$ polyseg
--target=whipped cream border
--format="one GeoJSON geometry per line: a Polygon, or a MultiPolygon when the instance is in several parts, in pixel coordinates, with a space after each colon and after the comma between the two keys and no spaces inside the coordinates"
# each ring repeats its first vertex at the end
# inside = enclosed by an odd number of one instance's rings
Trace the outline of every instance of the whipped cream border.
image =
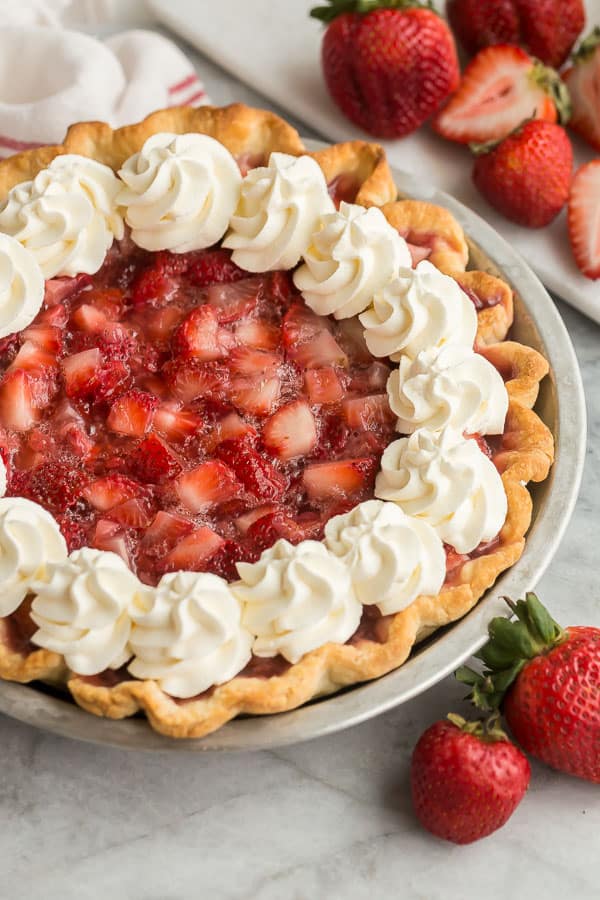
{"type": "MultiPolygon", "coordinates": [[[[331,557],[333,568],[340,565],[340,558],[339,553],[335,553],[328,545],[328,541],[326,537],[320,544],[324,549],[320,552],[331,557]]],[[[136,615],[133,599],[129,605],[125,603],[125,609],[123,614],[132,628],[136,615]]],[[[241,592],[237,590],[243,586],[244,577],[239,581],[228,584],[221,579],[224,588],[238,597],[241,592]]],[[[289,563],[293,564],[297,556],[301,556],[305,551],[304,545],[310,543],[305,541],[291,549],[289,563]],[[299,551],[295,549],[299,547],[299,551]]],[[[355,591],[350,579],[350,583],[353,596],[352,602],[359,604],[365,605],[364,592],[359,590],[355,591]],[[361,600],[358,595],[362,595],[363,599],[361,600]]],[[[379,501],[370,500],[356,505],[349,515],[355,514],[360,517],[361,513],[361,508],[366,508],[368,504],[372,504],[379,501]]],[[[128,641],[128,643],[123,651],[122,657],[119,662],[123,661],[123,657],[126,658],[133,656],[133,659],[130,665],[135,663],[135,656],[128,641]]],[[[396,610],[389,610],[389,599],[379,604],[382,614],[396,614],[396,610]]],[[[0,485],[1,493],[4,493],[6,473],[3,464],[0,467],[0,485]]],[[[153,588],[139,583],[139,590],[145,593],[157,592],[157,588],[153,588]]],[[[402,604],[402,608],[405,608],[417,598],[405,598],[405,602],[402,604]]],[[[398,362],[405,355],[405,353],[394,354],[393,362],[398,362]]],[[[244,570],[247,576],[250,570],[249,569],[250,564],[241,564],[246,567],[240,571],[240,576],[244,570]]],[[[62,652],[72,660],[74,654],[69,652],[68,647],[62,652]]],[[[120,214],[120,209],[115,202],[114,209],[114,213],[117,218],[120,214]]],[[[32,256],[34,263],[36,262],[35,255],[24,246],[24,251],[32,256]]],[[[58,575],[62,564],[58,563],[53,568],[58,575]]],[[[300,265],[304,264],[304,253],[300,253],[300,265]]],[[[72,565],[70,562],[71,556],[65,560],[64,566],[72,565]]],[[[364,521],[367,521],[369,517],[368,513],[365,511],[364,521]]],[[[372,308],[372,302],[366,309],[367,314],[372,308]]],[[[406,516],[406,520],[410,524],[411,519],[415,517],[406,516]]],[[[263,555],[268,554],[273,550],[270,547],[263,555]]],[[[131,572],[132,579],[137,580],[137,577],[131,572]]],[[[244,180],[240,179],[240,195],[241,193],[241,186],[244,180]]],[[[100,554],[104,551],[92,551],[96,554],[100,554]]],[[[44,591],[45,587],[40,584],[40,590],[44,591]]],[[[254,635],[255,642],[261,639],[254,635]]],[[[440,539],[440,546],[439,551],[443,553],[440,539]]],[[[15,321],[18,325],[18,316],[15,316],[15,321]]],[[[255,565],[260,566],[262,558],[255,565]]],[[[301,659],[304,654],[300,654],[297,658],[301,659]]],[[[297,268],[295,264],[288,268],[297,268]]],[[[312,652],[312,648],[310,648],[305,652],[312,652]]],[[[223,243],[223,238],[217,243],[223,243]]],[[[307,246],[304,252],[307,252],[309,248],[307,246]]],[[[431,535],[428,535],[428,540],[431,540],[431,535]]],[[[136,598],[135,603],[140,603],[136,598]]],[[[80,635],[76,640],[81,640],[80,635]]],[[[344,302],[348,303],[347,297],[344,302]]],[[[419,528],[421,528],[421,524],[419,521],[419,528]]],[[[367,602],[373,602],[371,599],[367,602]]],[[[125,188],[124,183],[122,188],[125,188]]],[[[419,529],[416,529],[418,534],[419,529]]],[[[235,678],[235,675],[230,676],[235,678]]],[[[81,551],[74,551],[77,553],[81,551]]],[[[216,578],[219,576],[212,576],[216,578]]],[[[242,612],[242,619],[244,618],[242,612]]],[[[44,513],[43,509],[40,507],[44,513]]]]}

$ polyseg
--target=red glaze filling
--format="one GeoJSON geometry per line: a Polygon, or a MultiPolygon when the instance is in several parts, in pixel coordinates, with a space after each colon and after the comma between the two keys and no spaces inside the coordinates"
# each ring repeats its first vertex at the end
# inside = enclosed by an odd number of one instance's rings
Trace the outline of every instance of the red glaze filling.
{"type": "Polygon", "coordinates": [[[163,573],[180,569],[214,572],[233,580],[236,560],[254,560],[281,536],[295,543],[308,538],[320,539],[327,519],[371,497],[382,451],[396,435],[385,391],[390,366],[370,356],[357,320],[339,322],[317,316],[306,307],[286,271],[252,277],[236,267],[222,248],[184,255],[145,253],[127,241],[112,249],[103,268],[94,276],[49,281],[44,307],[30,327],[0,344],[0,445],[8,470],[8,496],[24,496],[42,505],[56,517],[71,550],[84,545],[119,553],[144,582],[156,583],[163,573]]]}

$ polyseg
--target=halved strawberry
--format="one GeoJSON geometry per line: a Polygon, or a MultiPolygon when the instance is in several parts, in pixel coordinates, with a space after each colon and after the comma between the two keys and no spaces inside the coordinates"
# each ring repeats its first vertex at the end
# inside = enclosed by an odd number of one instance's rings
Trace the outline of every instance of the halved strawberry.
{"type": "Polygon", "coordinates": [[[271,350],[275,349],[279,346],[281,339],[281,331],[277,325],[269,323],[256,319],[242,320],[235,326],[234,333],[237,342],[246,346],[266,350],[271,350]]]}
{"type": "Polygon", "coordinates": [[[377,468],[377,457],[364,457],[312,464],[303,471],[303,482],[309,498],[313,500],[324,500],[343,499],[349,497],[357,497],[371,488],[373,484],[377,468]]]}
{"type": "Polygon", "coordinates": [[[0,420],[5,427],[12,431],[25,432],[34,425],[38,417],[38,412],[34,406],[31,382],[28,373],[20,369],[5,374],[0,385],[0,420]]]}
{"type": "Polygon", "coordinates": [[[23,371],[27,373],[32,404],[35,409],[44,409],[54,397],[59,389],[58,378],[58,368],[54,354],[50,353],[38,346],[31,340],[26,340],[13,360],[6,373],[5,377],[18,370],[23,371]]]}
{"type": "Polygon", "coordinates": [[[286,477],[273,466],[266,457],[257,451],[254,439],[249,434],[238,438],[224,441],[216,448],[216,455],[229,466],[246,489],[255,496],[257,500],[266,502],[279,499],[284,493],[288,483],[286,477]]]}
{"type": "Polygon", "coordinates": [[[101,550],[112,552],[120,556],[129,567],[131,567],[130,555],[127,536],[121,525],[108,519],[99,519],[90,540],[90,545],[94,548],[101,550]]]}
{"type": "Polygon", "coordinates": [[[345,399],[342,404],[342,413],[346,421],[351,428],[369,430],[393,421],[395,417],[390,407],[387,394],[376,394],[355,398],[345,399]]]}
{"type": "Polygon", "coordinates": [[[45,284],[44,307],[48,308],[60,303],[70,297],[77,292],[87,287],[92,284],[92,278],[86,274],[81,274],[74,277],[60,277],[47,280],[45,284]]]}
{"type": "Polygon", "coordinates": [[[433,120],[433,128],[445,138],[462,143],[484,143],[501,140],[525,121],[532,118],[555,122],[568,119],[568,98],[559,76],[552,70],[545,67],[520,48],[512,45],[498,45],[488,47],[479,52],[465,69],[459,88],[433,120]]]}
{"type": "Polygon", "coordinates": [[[230,389],[230,372],[227,366],[217,363],[205,363],[195,359],[189,359],[184,361],[174,360],[164,367],[164,374],[174,396],[184,403],[189,403],[199,398],[225,399],[230,389]]]}
{"type": "Polygon", "coordinates": [[[237,321],[249,315],[256,307],[263,292],[264,280],[263,276],[257,276],[230,283],[212,284],[207,291],[207,302],[216,312],[219,322],[226,323],[237,321]]]}
{"type": "Polygon", "coordinates": [[[243,346],[234,348],[230,354],[228,364],[232,372],[239,375],[261,375],[267,377],[275,374],[279,365],[284,361],[278,354],[267,351],[243,346]]]}
{"type": "Polygon", "coordinates": [[[171,549],[186,535],[194,529],[193,523],[182,516],[160,510],[156,515],[144,534],[140,544],[140,548],[144,554],[154,557],[164,555],[171,549]]]}
{"type": "Polygon", "coordinates": [[[572,114],[568,125],[596,149],[600,151],[600,117],[598,113],[600,106],[600,31],[597,27],[581,44],[573,58],[573,65],[562,75],[570,93],[572,104],[572,114]]]}
{"type": "Polygon", "coordinates": [[[281,391],[281,380],[277,377],[271,377],[263,378],[258,376],[254,377],[236,377],[232,382],[229,394],[231,401],[238,409],[251,415],[260,416],[266,416],[270,414],[276,405],[281,391]]]}
{"type": "Polygon", "coordinates": [[[115,433],[132,437],[142,437],[150,428],[155,411],[159,405],[159,400],[152,395],[137,389],[132,389],[119,397],[112,406],[106,421],[107,427],[115,433]]]}
{"type": "Polygon", "coordinates": [[[197,529],[179,541],[176,547],[165,555],[163,568],[167,571],[176,571],[180,570],[191,571],[204,571],[207,561],[225,544],[225,540],[209,527],[204,526],[197,529]]]}
{"type": "Polygon", "coordinates": [[[40,323],[31,325],[22,332],[22,340],[26,342],[31,342],[41,349],[55,357],[61,351],[63,343],[63,335],[61,327],[40,323]]]}
{"type": "Polygon", "coordinates": [[[13,371],[19,369],[34,373],[43,369],[57,370],[57,364],[54,354],[43,349],[31,340],[26,339],[9,367],[9,371],[13,371]]]}
{"type": "Polygon", "coordinates": [[[210,460],[179,476],[174,483],[177,495],[186,508],[195,513],[203,511],[209,507],[223,502],[239,495],[242,490],[242,486],[231,469],[220,460],[210,460]]]}
{"type": "Polygon", "coordinates": [[[263,442],[268,451],[278,458],[285,461],[310,453],[317,443],[317,431],[314,417],[307,402],[303,400],[295,400],[279,408],[265,423],[262,434],[263,442]]]}
{"type": "Polygon", "coordinates": [[[595,159],[579,168],[573,179],[568,204],[568,228],[571,245],[577,266],[587,278],[594,280],[600,278],[600,159],[595,159]]]}
{"type": "Polygon", "coordinates": [[[191,283],[200,287],[204,287],[215,284],[231,283],[248,277],[248,273],[238,267],[231,259],[231,252],[225,249],[220,248],[206,250],[197,255],[190,264],[187,272],[187,276],[191,283]]]}
{"type": "Polygon", "coordinates": [[[306,307],[298,303],[294,303],[284,317],[282,328],[283,341],[288,358],[304,369],[319,368],[331,365],[347,367],[348,363],[348,358],[331,333],[329,321],[324,317],[319,316],[306,307]]]}
{"type": "Polygon", "coordinates": [[[125,527],[140,528],[145,528],[149,526],[153,519],[153,513],[151,501],[146,497],[140,497],[127,500],[110,509],[107,513],[107,517],[114,521],[118,522],[125,527]]]}
{"type": "Polygon", "coordinates": [[[130,460],[130,470],[142,482],[152,484],[161,484],[178,474],[182,469],[181,463],[170,447],[166,444],[155,434],[150,434],[142,441],[131,455],[130,460]]]}
{"type": "Polygon", "coordinates": [[[156,409],[153,420],[153,428],[170,440],[180,442],[199,431],[202,426],[202,419],[198,414],[190,410],[182,409],[179,403],[172,401],[166,401],[156,409]]]}
{"type": "Polygon", "coordinates": [[[81,494],[95,509],[104,512],[132,498],[141,495],[144,490],[139,483],[122,475],[116,474],[98,479],[89,483],[82,489],[81,494]]]}
{"type": "Polygon", "coordinates": [[[235,521],[235,525],[241,534],[245,535],[254,522],[272,513],[282,512],[282,508],[275,504],[264,504],[248,511],[242,515],[237,517],[235,521]]]}
{"type": "Polygon", "coordinates": [[[247,434],[256,437],[256,430],[248,423],[243,420],[236,411],[232,411],[216,421],[212,430],[205,441],[205,447],[210,453],[220,443],[224,441],[237,438],[247,434]]]}
{"type": "Polygon", "coordinates": [[[65,381],[65,390],[68,397],[72,399],[106,401],[110,400],[127,389],[130,375],[129,371],[123,362],[115,361],[104,363],[99,348],[92,348],[64,358],[61,362],[65,381]]]}
{"type": "Polygon", "coordinates": [[[217,360],[227,355],[227,346],[223,340],[216,311],[210,306],[205,304],[192,310],[184,319],[178,327],[173,337],[173,354],[186,358],[191,357],[206,362],[217,360]]]}
{"type": "Polygon", "coordinates": [[[304,374],[304,382],[310,403],[316,405],[335,403],[342,399],[345,393],[344,388],[335,368],[329,366],[321,368],[309,369],[304,374]]]}

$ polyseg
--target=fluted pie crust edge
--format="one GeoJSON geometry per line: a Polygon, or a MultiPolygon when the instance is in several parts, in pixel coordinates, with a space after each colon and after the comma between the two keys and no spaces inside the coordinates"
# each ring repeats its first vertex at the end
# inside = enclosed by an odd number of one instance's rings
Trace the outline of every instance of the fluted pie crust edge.
{"type": "MultiPolygon", "coordinates": [[[[154,730],[175,738],[203,737],[241,713],[259,715],[288,711],[316,697],[327,695],[347,686],[381,676],[403,664],[415,643],[466,614],[501,574],[521,557],[532,514],[532,502],[526,484],[545,480],[554,458],[553,435],[533,410],[541,381],[548,372],[548,363],[536,350],[506,339],[513,317],[512,291],[501,279],[481,271],[466,271],[470,251],[461,226],[447,210],[429,203],[396,199],[397,191],[382,147],[359,141],[334,145],[310,155],[320,164],[328,182],[346,174],[356,182],[355,203],[380,206],[387,219],[414,245],[429,246],[429,261],[480,297],[494,297],[494,305],[478,311],[477,349],[505,375],[510,402],[501,449],[493,457],[501,474],[508,501],[508,514],[497,543],[491,552],[461,564],[438,596],[419,596],[406,610],[383,619],[380,640],[355,639],[346,644],[329,643],[306,655],[280,675],[267,678],[238,676],[195,699],[179,702],[163,692],[155,681],[128,680],[109,687],[69,672],[61,655],[41,649],[25,654],[11,649],[8,621],[0,618],[0,678],[21,682],[40,680],[66,685],[77,703],[92,714],[117,719],[144,712],[154,730]]],[[[307,152],[296,130],[275,114],[235,104],[227,107],[173,108],[154,113],[139,123],[115,130],[100,122],[79,123],[70,127],[63,144],[20,153],[0,163],[0,201],[12,186],[33,177],[59,154],[75,153],[96,159],[116,169],[153,134],[161,131],[205,133],[217,139],[236,157],[266,159],[273,150],[298,155],[307,152]]]]}

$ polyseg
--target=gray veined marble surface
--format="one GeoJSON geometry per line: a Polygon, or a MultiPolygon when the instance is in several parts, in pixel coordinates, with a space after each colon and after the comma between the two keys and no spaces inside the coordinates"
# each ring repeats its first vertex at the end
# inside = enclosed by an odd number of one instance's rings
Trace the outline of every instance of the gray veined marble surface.
{"type": "MultiPolygon", "coordinates": [[[[216,900],[417,900],[524,900],[530,897],[600,899],[600,789],[533,764],[531,791],[506,827],[486,840],[463,849],[435,840],[422,831],[412,816],[408,788],[408,765],[411,751],[422,729],[451,709],[461,710],[462,688],[449,678],[422,697],[350,731],[280,751],[240,755],[134,754],[62,740],[0,716],[0,900],[173,900],[208,898],[216,900]]],[[[600,328],[559,303],[577,351],[587,392],[589,420],[589,446],[581,495],[568,534],[538,590],[561,622],[600,624],[600,360],[600,328]]],[[[215,103],[239,100],[260,105],[265,101],[198,57],[198,67],[215,103]]]]}

